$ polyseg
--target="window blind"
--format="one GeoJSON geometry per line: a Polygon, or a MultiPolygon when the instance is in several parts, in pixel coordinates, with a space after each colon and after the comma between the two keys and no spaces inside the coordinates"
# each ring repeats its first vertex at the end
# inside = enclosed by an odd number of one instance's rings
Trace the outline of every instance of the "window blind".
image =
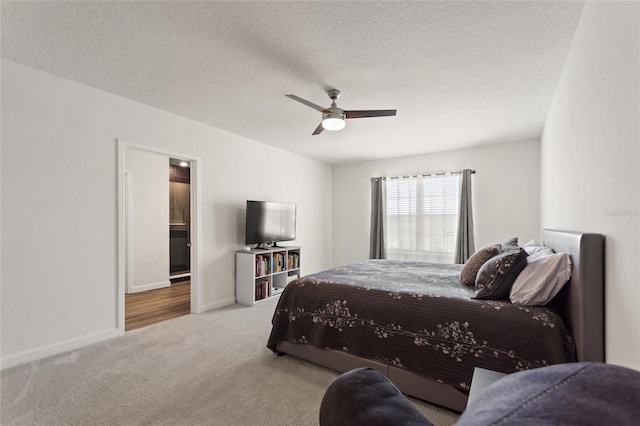
{"type": "Polygon", "coordinates": [[[387,196],[386,200],[387,214],[387,254],[389,259],[424,261],[442,263],[453,263],[456,243],[457,221],[459,206],[459,175],[439,175],[434,177],[428,176],[415,176],[387,179],[387,196]]]}

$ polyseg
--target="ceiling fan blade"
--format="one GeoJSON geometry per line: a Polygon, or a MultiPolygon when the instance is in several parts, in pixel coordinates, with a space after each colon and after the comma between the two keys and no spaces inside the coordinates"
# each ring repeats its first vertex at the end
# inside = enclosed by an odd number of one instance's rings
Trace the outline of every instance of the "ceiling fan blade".
{"type": "Polygon", "coordinates": [[[322,123],[320,123],[317,128],[316,128],[312,134],[313,135],[317,135],[321,133],[324,129],[322,125],[322,123]]]}
{"type": "Polygon", "coordinates": [[[289,94],[285,95],[285,96],[297,101],[321,112],[327,112],[329,111],[325,108],[306,100],[299,97],[295,95],[289,94]]]}
{"type": "Polygon", "coordinates": [[[396,110],[354,110],[352,111],[344,111],[347,119],[356,118],[376,117],[391,116],[396,116],[396,110]]]}

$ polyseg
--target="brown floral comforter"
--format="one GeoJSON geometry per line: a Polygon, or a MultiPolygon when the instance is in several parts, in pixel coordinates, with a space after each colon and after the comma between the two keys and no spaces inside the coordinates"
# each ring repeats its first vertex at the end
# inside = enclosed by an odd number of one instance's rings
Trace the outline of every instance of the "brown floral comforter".
{"type": "Polygon", "coordinates": [[[303,277],[289,284],[281,296],[272,321],[273,327],[267,346],[275,352],[277,343],[281,341],[337,350],[398,367],[464,390],[469,390],[474,366],[507,373],[560,363],[575,361],[572,341],[559,316],[547,307],[516,307],[508,301],[472,300],[473,290],[458,283],[462,265],[450,265],[384,260],[369,260],[303,277]]]}

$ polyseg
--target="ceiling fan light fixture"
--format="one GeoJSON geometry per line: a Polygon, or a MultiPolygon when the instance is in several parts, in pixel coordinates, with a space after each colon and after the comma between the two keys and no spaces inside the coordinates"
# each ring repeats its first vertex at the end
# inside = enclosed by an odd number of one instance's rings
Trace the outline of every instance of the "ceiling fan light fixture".
{"type": "Polygon", "coordinates": [[[343,111],[333,111],[328,113],[323,114],[322,127],[326,130],[335,131],[343,129],[345,126],[345,119],[343,111]]]}
{"type": "Polygon", "coordinates": [[[284,95],[287,97],[314,109],[322,113],[322,121],[313,132],[312,136],[318,135],[325,130],[336,131],[344,128],[346,119],[373,117],[396,116],[396,110],[350,110],[346,111],[337,107],[336,101],[340,95],[340,91],[336,89],[332,89],[327,92],[328,96],[332,101],[331,105],[328,109],[323,107],[292,94],[284,95]]]}

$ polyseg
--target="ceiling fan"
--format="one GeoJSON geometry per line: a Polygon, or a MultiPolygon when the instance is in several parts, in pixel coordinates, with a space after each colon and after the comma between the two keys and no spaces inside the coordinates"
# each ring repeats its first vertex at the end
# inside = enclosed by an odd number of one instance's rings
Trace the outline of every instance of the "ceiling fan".
{"type": "Polygon", "coordinates": [[[292,94],[284,95],[303,104],[322,112],[322,121],[311,135],[319,135],[324,129],[333,131],[344,129],[346,119],[373,117],[396,116],[396,110],[353,110],[349,111],[338,108],[336,102],[340,94],[339,90],[334,89],[326,92],[332,101],[330,108],[325,108],[292,94]]]}

